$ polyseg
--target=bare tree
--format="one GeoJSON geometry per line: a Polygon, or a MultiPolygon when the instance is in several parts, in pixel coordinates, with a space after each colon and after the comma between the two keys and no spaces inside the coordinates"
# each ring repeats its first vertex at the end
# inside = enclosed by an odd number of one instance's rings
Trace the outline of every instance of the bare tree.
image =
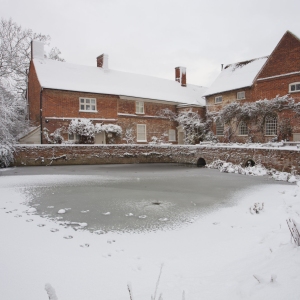
{"type": "MultiPolygon", "coordinates": [[[[49,45],[51,36],[33,32],[31,29],[25,29],[18,25],[10,19],[9,20],[1,19],[0,24],[0,77],[6,80],[10,87],[16,91],[23,94],[25,93],[27,84],[27,76],[31,55],[31,40],[39,40],[49,45]]],[[[59,56],[60,52],[58,48],[53,48],[49,54],[49,58],[58,60],[62,60],[59,56]]]]}
{"type": "MultiPolygon", "coordinates": [[[[12,160],[13,143],[15,143],[17,135],[28,128],[28,123],[26,120],[26,102],[27,74],[31,57],[31,40],[39,40],[49,45],[50,41],[50,36],[39,33],[35,33],[30,29],[25,29],[18,25],[10,19],[9,20],[1,19],[0,24],[0,159],[7,163],[12,160]]],[[[48,58],[63,61],[59,56],[60,52],[57,48],[53,48],[48,55],[48,58]]]]}

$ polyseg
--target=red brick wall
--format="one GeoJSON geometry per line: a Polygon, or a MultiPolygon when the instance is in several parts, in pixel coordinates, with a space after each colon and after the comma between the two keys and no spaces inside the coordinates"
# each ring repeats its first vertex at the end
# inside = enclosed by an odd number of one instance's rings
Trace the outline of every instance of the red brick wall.
{"type": "Polygon", "coordinates": [[[64,118],[62,117],[77,118],[96,118],[117,119],[117,106],[118,96],[112,95],[97,94],[81,92],[68,91],[45,89],[44,88],[42,96],[43,103],[43,117],[57,117],[64,118]],[[79,97],[92,98],[96,98],[97,108],[97,112],[83,112],[79,111],[79,97]]]}
{"type": "Polygon", "coordinates": [[[270,169],[271,168],[281,171],[291,172],[293,170],[300,174],[300,150],[269,149],[222,147],[213,147],[197,145],[193,146],[182,146],[176,145],[172,146],[138,145],[71,145],[67,146],[61,145],[41,145],[37,146],[27,145],[28,146],[20,145],[16,147],[15,158],[15,166],[22,166],[58,165],[99,164],[142,163],[180,163],[197,164],[198,158],[203,158],[207,164],[219,159],[236,164],[242,164],[244,167],[248,159],[252,160],[257,164],[261,164],[270,169]]]}
{"type": "Polygon", "coordinates": [[[264,78],[284,74],[293,72],[300,71],[300,40],[291,33],[290,32],[286,32],[273,51],[266,64],[260,73],[258,78],[264,78]]]}
{"type": "Polygon", "coordinates": [[[31,60],[30,64],[28,78],[28,94],[29,114],[29,120],[31,121],[32,125],[37,126],[40,124],[40,95],[41,87],[38,80],[33,62],[31,60]]]}

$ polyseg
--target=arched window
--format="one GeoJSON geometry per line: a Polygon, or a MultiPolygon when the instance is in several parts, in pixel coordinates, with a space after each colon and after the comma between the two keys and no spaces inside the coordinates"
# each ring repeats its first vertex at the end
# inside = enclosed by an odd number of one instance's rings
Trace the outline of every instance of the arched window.
{"type": "Polygon", "coordinates": [[[277,134],[277,117],[269,116],[265,118],[265,135],[270,136],[278,135],[277,134]]]}
{"type": "Polygon", "coordinates": [[[248,135],[248,128],[246,123],[242,121],[241,121],[238,126],[238,135],[248,135]]]}
{"type": "Polygon", "coordinates": [[[216,135],[219,136],[223,136],[224,134],[224,124],[222,122],[218,121],[216,121],[216,135]]]}

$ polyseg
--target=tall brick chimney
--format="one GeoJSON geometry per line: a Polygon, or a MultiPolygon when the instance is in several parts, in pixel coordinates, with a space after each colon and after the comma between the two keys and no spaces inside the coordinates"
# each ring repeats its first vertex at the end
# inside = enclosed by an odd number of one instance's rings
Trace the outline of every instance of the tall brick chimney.
{"type": "Polygon", "coordinates": [[[176,67],[175,70],[175,80],[179,82],[180,84],[181,82],[181,86],[186,87],[186,68],[184,67],[176,67]]]}
{"type": "Polygon", "coordinates": [[[97,67],[103,68],[105,70],[109,69],[108,68],[108,54],[101,54],[101,55],[97,57],[97,67]]]}

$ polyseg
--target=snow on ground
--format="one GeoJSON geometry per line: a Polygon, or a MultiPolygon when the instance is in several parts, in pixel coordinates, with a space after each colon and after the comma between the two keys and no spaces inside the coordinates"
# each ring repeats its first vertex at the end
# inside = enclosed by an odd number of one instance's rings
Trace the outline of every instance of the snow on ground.
{"type": "MultiPolygon", "coordinates": [[[[211,299],[290,299],[300,299],[300,248],[292,244],[286,218],[292,218],[300,223],[300,184],[286,185],[266,185],[248,189],[234,195],[237,200],[237,206],[224,208],[203,216],[190,225],[175,230],[139,233],[112,233],[100,234],[66,228],[54,222],[30,212],[24,196],[17,187],[21,187],[25,184],[34,184],[37,176],[27,177],[22,176],[8,177],[2,176],[0,180],[0,234],[2,238],[0,248],[0,287],[1,299],[18,300],[36,300],[49,299],[44,284],[49,283],[54,289],[59,300],[94,300],[98,299],[113,300],[130,299],[127,287],[129,281],[132,288],[133,300],[148,299],[154,294],[159,271],[163,263],[157,294],[163,293],[163,299],[181,300],[184,291],[186,300],[211,299]],[[251,214],[249,209],[255,202],[264,203],[264,209],[258,214],[251,214]]],[[[45,185],[53,181],[53,176],[43,175],[38,179],[45,181],[45,185]]],[[[70,176],[59,176],[58,180],[70,179],[70,176]]]]}
{"type": "Polygon", "coordinates": [[[217,169],[221,172],[226,173],[234,173],[244,175],[259,176],[263,176],[268,175],[272,178],[278,181],[286,181],[292,183],[296,183],[294,182],[300,181],[300,177],[299,175],[295,175],[287,172],[281,172],[274,169],[267,169],[262,165],[258,164],[253,166],[243,167],[240,165],[236,165],[230,162],[228,162],[220,160],[216,160],[211,163],[206,165],[207,168],[216,169],[217,169]]]}
{"type": "Polygon", "coordinates": [[[282,142],[277,142],[257,143],[223,143],[217,142],[219,143],[211,142],[200,142],[200,145],[203,146],[226,148],[252,148],[250,149],[257,148],[269,149],[286,150],[294,150],[300,151],[300,143],[294,142],[288,142],[280,141],[282,142]]]}

